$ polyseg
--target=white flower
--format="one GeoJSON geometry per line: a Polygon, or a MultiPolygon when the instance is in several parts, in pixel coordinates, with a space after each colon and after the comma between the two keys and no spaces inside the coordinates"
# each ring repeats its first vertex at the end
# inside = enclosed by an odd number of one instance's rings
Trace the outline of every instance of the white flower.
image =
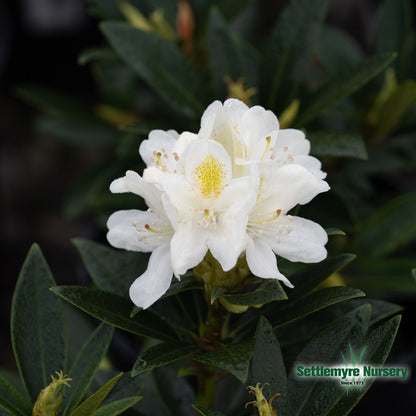
{"type": "Polygon", "coordinates": [[[223,144],[233,158],[234,171],[239,175],[247,175],[249,166],[256,165],[259,173],[259,184],[256,203],[250,211],[246,236],[246,259],[251,272],[258,277],[279,279],[292,288],[291,283],[278,271],[275,254],[293,261],[310,262],[319,262],[326,257],[327,234],[321,226],[311,221],[301,218],[287,215],[288,211],[298,204],[306,204],[319,193],[327,191],[329,187],[323,179],[326,175],[322,170],[319,160],[309,155],[310,145],[303,132],[293,129],[279,130],[279,122],[274,114],[260,106],[248,107],[239,100],[229,99],[222,104],[218,100],[209,106],[202,117],[200,136],[213,139],[223,144]]]}
{"type": "Polygon", "coordinates": [[[163,295],[169,288],[173,273],[170,251],[170,243],[174,232],[167,212],[170,208],[168,201],[163,202],[163,194],[154,184],[144,181],[136,172],[128,171],[125,177],[117,179],[111,183],[110,190],[115,193],[132,192],[143,197],[149,207],[148,211],[133,210],[117,211],[110,216],[107,223],[108,231],[107,238],[112,246],[128,250],[146,252],[152,252],[146,272],[136,279],[130,288],[129,294],[134,304],[145,309],[151,305],[163,295]]]}

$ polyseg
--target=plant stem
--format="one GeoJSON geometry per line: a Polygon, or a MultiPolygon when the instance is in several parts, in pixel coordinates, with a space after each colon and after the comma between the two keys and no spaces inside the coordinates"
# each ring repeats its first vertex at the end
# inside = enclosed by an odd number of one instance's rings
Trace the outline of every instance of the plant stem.
{"type": "Polygon", "coordinates": [[[200,371],[198,377],[198,392],[197,401],[198,405],[207,407],[211,408],[213,404],[215,392],[216,384],[216,370],[213,366],[205,365],[199,369],[200,371]]]}

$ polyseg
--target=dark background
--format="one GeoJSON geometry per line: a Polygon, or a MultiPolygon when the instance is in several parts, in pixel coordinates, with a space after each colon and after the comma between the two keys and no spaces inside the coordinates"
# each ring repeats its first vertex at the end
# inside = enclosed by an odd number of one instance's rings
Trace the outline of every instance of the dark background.
{"type": "MultiPolygon", "coordinates": [[[[9,339],[9,326],[11,297],[20,268],[32,242],[39,243],[58,283],[77,283],[81,277],[79,259],[70,242],[71,237],[103,239],[105,233],[97,229],[94,220],[87,216],[71,221],[62,214],[63,200],[68,191],[102,154],[96,150],[73,148],[36,133],[33,127],[36,111],[17,99],[13,93],[13,87],[23,84],[47,85],[82,97],[91,102],[95,100],[93,81],[87,67],[77,66],[77,56],[83,48],[99,44],[102,40],[95,20],[86,13],[87,6],[85,0],[0,0],[0,212],[0,251],[1,255],[0,304],[0,367],[16,369],[9,339]]],[[[377,22],[377,0],[331,0],[328,18],[330,22],[349,31],[365,50],[370,50],[377,22]]],[[[414,380],[404,385],[397,383],[376,383],[354,413],[356,415],[381,414],[413,415],[416,409],[416,388],[414,380]]],[[[269,1],[263,0],[258,2],[258,11],[263,20],[257,31],[264,31],[272,22],[285,1],[269,1]]],[[[415,364],[416,348],[406,345],[405,352],[400,349],[400,338],[390,362],[415,364]]],[[[414,329],[414,324],[406,315],[399,334],[411,333],[414,329]]],[[[407,302],[410,308],[414,302],[407,302]]]]}

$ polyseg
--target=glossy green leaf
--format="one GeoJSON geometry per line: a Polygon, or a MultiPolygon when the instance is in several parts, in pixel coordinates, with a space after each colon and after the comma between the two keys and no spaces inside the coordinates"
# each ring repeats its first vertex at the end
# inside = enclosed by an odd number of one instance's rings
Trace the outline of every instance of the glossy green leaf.
{"type": "Polygon", "coordinates": [[[232,31],[222,16],[216,8],[212,8],[210,14],[208,25],[208,31],[209,49],[211,53],[210,62],[215,90],[218,97],[225,97],[227,93],[226,77],[229,77],[234,82],[243,77],[246,81],[248,87],[254,87],[254,80],[251,76],[250,67],[254,60],[238,35],[232,31]]]}
{"type": "Polygon", "coordinates": [[[290,300],[296,297],[310,292],[331,275],[337,272],[354,260],[357,257],[353,254],[345,253],[327,259],[320,263],[308,267],[290,276],[289,279],[294,286],[294,289],[290,290],[289,294],[290,300]]]}
{"type": "Polygon", "coordinates": [[[221,291],[213,292],[213,296],[210,301],[213,301],[218,298],[222,298],[232,305],[251,306],[265,304],[275,301],[287,299],[287,295],[278,281],[279,280],[271,279],[270,280],[266,280],[259,284],[253,292],[238,294],[225,294],[221,291]]]}
{"type": "Polygon", "coordinates": [[[341,132],[318,131],[307,135],[307,136],[311,143],[311,153],[318,156],[352,157],[362,159],[367,159],[368,156],[364,142],[361,136],[357,134],[341,132]]]}
{"type": "Polygon", "coordinates": [[[267,317],[274,327],[284,325],[292,321],[337,303],[350,299],[365,296],[365,294],[360,290],[348,287],[329,287],[313,292],[290,303],[281,308],[275,308],[272,310],[264,311],[267,317]]]}
{"type": "Polygon", "coordinates": [[[97,287],[105,291],[122,296],[128,296],[128,290],[133,281],[146,270],[148,261],[148,255],[141,253],[129,252],[115,249],[108,246],[84,239],[78,238],[72,240],[80,254],[84,264],[89,274],[97,287]]]}
{"type": "MultiPolygon", "coordinates": [[[[295,364],[307,365],[316,363],[333,365],[334,361],[341,360],[341,353],[349,343],[353,345],[357,345],[361,343],[367,331],[370,317],[371,309],[369,305],[364,305],[343,316],[322,330],[309,341],[297,357],[295,364]]],[[[307,382],[300,380],[296,377],[296,371],[292,370],[288,380],[288,414],[300,414],[303,410],[307,414],[308,410],[305,406],[309,397],[319,382],[314,379],[307,382]]]]}
{"type": "Polygon", "coordinates": [[[325,231],[327,232],[328,236],[333,235],[341,235],[345,236],[346,234],[345,232],[337,228],[326,228],[325,231]]]}
{"type": "Polygon", "coordinates": [[[195,345],[172,343],[162,343],[149,348],[144,353],[139,356],[134,364],[132,371],[132,376],[135,376],[151,369],[165,365],[178,360],[197,350],[199,348],[195,345]]]}
{"type": "Polygon", "coordinates": [[[396,56],[393,54],[380,54],[363,60],[356,64],[345,68],[341,71],[333,76],[320,88],[307,99],[302,102],[299,112],[299,117],[296,121],[296,126],[302,127],[322,114],[326,110],[340,100],[350,95],[373,78],[390,64],[396,56]]]}
{"type": "Polygon", "coordinates": [[[176,45],[151,32],[145,32],[125,23],[109,22],[103,22],[100,27],[111,45],[125,62],[134,69],[137,74],[149,84],[174,110],[179,111],[190,117],[196,117],[203,111],[203,105],[200,100],[201,94],[204,90],[204,86],[199,76],[185,59],[176,45]]]}
{"type": "Polygon", "coordinates": [[[133,396],[116,401],[100,407],[94,411],[93,416],[115,416],[121,414],[129,408],[137,403],[141,400],[141,396],[133,396]]]}
{"type": "MultiPolygon", "coordinates": [[[[385,362],[391,350],[401,320],[401,316],[396,316],[377,328],[366,337],[363,342],[362,345],[367,347],[363,358],[364,362],[373,364],[375,366],[382,366],[385,362]]],[[[361,399],[371,386],[374,380],[375,379],[367,379],[363,388],[354,394],[350,394],[347,396],[344,394],[341,400],[334,406],[330,410],[326,415],[331,416],[336,416],[342,414],[348,414],[351,410],[361,399]]]]}
{"type": "Polygon", "coordinates": [[[0,368],[0,376],[7,380],[19,393],[27,399],[27,394],[23,384],[20,376],[18,372],[12,371],[9,370],[4,368],[0,368]]]}
{"type": "Polygon", "coordinates": [[[92,395],[84,401],[74,410],[70,414],[70,416],[88,416],[92,415],[112,389],[116,384],[123,374],[124,373],[120,373],[120,374],[111,379],[92,395]]]}
{"type": "Polygon", "coordinates": [[[258,324],[255,337],[255,348],[252,360],[250,377],[248,385],[254,386],[258,383],[267,383],[262,390],[268,400],[275,394],[279,393],[278,398],[273,402],[273,406],[279,416],[286,416],[287,386],[287,377],[285,365],[280,347],[279,342],[270,323],[263,317],[261,317],[258,324]]]}
{"type": "Polygon", "coordinates": [[[391,253],[401,246],[416,238],[416,218],[414,214],[416,210],[416,192],[411,192],[400,196],[388,202],[376,211],[363,226],[361,232],[358,237],[357,246],[360,251],[373,257],[383,256],[391,253]]]}
{"type": "Polygon", "coordinates": [[[69,414],[78,404],[82,399],[88,387],[92,381],[101,362],[105,355],[110,343],[114,331],[113,327],[103,324],[101,324],[91,335],[82,348],[76,358],[69,372],[69,376],[76,381],[71,387],[71,389],[64,389],[62,394],[63,402],[62,408],[64,414],[69,414]]]}
{"type": "Polygon", "coordinates": [[[117,132],[112,128],[100,122],[93,120],[83,120],[54,116],[42,116],[36,120],[36,128],[44,134],[50,136],[68,144],[80,146],[109,146],[115,143],[117,132]]]}
{"type": "Polygon", "coordinates": [[[216,410],[215,410],[202,406],[193,405],[193,408],[197,410],[198,414],[202,415],[203,416],[225,416],[224,414],[216,410]]]}
{"type": "Polygon", "coordinates": [[[264,56],[263,65],[261,89],[262,100],[267,103],[267,108],[274,108],[279,100],[284,109],[295,97],[297,87],[302,80],[314,47],[315,42],[318,38],[321,26],[326,12],[327,0],[291,0],[279,17],[268,40],[264,56]]]}
{"type": "Polygon", "coordinates": [[[166,323],[150,311],[142,311],[130,319],[131,304],[129,300],[123,297],[105,292],[100,290],[77,286],[58,286],[50,289],[61,297],[79,308],[101,320],[124,330],[144,336],[164,340],[176,340],[176,334],[166,323]]]}
{"type": "Polygon", "coordinates": [[[40,249],[37,245],[33,245],[30,250],[23,265],[15,290],[12,305],[11,319],[12,343],[18,367],[27,392],[34,402],[41,390],[50,383],[50,375],[55,375],[56,371],[66,371],[66,350],[65,327],[61,301],[48,290],[56,284],[40,249]]]}
{"type": "Polygon", "coordinates": [[[205,353],[194,357],[195,360],[218,367],[229,372],[239,379],[243,383],[247,381],[249,367],[252,356],[254,352],[255,343],[254,340],[248,340],[229,345],[221,349],[205,353]]]}
{"type": "Polygon", "coordinates": [[[26,416],[30,415],[32,411],[32,407],[22,395],[7,381],[4,377],[0,376],[0,408],[2,407],[7,410],[11,413],[16,416],[26,416]]]}

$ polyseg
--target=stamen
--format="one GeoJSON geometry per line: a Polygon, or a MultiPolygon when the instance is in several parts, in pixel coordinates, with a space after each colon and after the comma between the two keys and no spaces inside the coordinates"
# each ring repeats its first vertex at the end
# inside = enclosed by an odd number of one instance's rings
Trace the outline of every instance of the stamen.
{"type": "Polygon", "coordinates": [[[267,144],[266,145],[265,149],[261,157],[261,160],[263,160],[263,158],[264,158],[266,154],[269,149],[271,141],[271,136],[267,136],[266,139],[267,144]]]}
{"type": "Polygon", "coordinates": [[[278,209],[273,217],[269,218],[270,219],[263,220],[256,222],[252,223],[255,224],[261,224],[265,223],[270,222],[276,219],[280,216],[281,212],[281,209],[278,209]]]}

